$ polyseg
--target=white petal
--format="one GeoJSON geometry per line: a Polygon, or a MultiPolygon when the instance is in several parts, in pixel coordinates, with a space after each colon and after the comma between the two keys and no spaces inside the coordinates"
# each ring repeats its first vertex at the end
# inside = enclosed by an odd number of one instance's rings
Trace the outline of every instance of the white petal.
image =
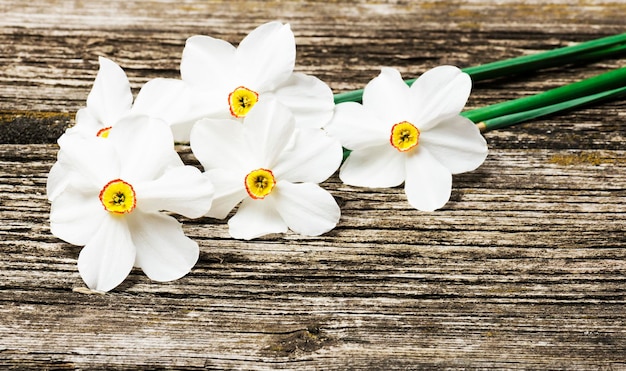
{"type": "MultiPolygon", "coordinates": [[[[100,130],[105,128],[104,123],[99,120],[93,115],[93,111],[86,108],[80,108],[76,114],[75,125],[71,127],[66,130],[66,134],[77,134],[81,135],[85,137],[96,136],[100,130]]],[[[108,125],[111,126],[116,122],[113,122],[108,125]]],[[[61,140],[59,143],[62,144],[61,140]]]]}
{"type": "Polygon", "coordinates": [[[137,208],[144,212],[157,212],[165,210],[183,215],[189,218],[197,218],[202,216],[207,213],[211,206],[213,191],[213,186],[210,180],[200,172],[197,168],[190,166],[171,167],[160,177],[155,180],[138,184],[134,186],[137,196],[137,208]]]}
{"type": "Polygon", "coordinates": [[[276,210],[270,195],[262,200],[254,200],[250,198],[244,199],[235,215],[228,222],[230,235],[234,238],[248,240],[265,235],[273,233],[285,233],[288,229],[286,224],[276,210]]]}
{"type": "Polygon", "coordinates": [[[290,78],[278,87],[275,92],[275,96],[280,103],[288,107],[294,115],[296,120],[296,127],[303,128],[320,128],[327,124],[333,115],[334,105],[333,93],[326,83],[315,77],[301,73],[293,73],[290,78]]]}
{"type": "Polygon", "coordinates": [[[289,109],[274,100],[259,101],[250,111],[244,120],[246,144],[246,146],[254,155],[254,162],[253,166],[256,168],[260,167],[271,168],[275,165],[280,154],[291,141],[295,128],[295,121],[289,109]]]}
{"type": "Polygon", "coordinates": [[[132,269],[135,259],[135,250],[125,218],[111,215],[107,215],[98,229],[80,253],[78,260],[78,266],[79,272],[84,281],[90,289],[100,291],[110,291],[124,281],[132,269]]]}
{"type": "Polygon", "coordinates": [[[172,79],[156,79],[148,81],[141,89],[133,106],[132,113],[146,115],[160,119],[170,124],[175,142],[189,143],[189,133],[195,122],[204,117],[216,117],[221,114],[228,118],[228,104],[225,93],[219,93],[215,90],[192,86],[185,81],[172,79]]]}
{"type": "Polygon", "coordinates": [[[406,167],[406,172],[405,191],[409,203],[415,208],[422,211],[433,211],[442,207],[446,204],[450,197],[452,184],[452,176],[450,172],[430,154],[426,148],[419,148],[407,158],[406,167]]]}
{"type": "Polygon", "coordinates": [[[182,55],[180,70],[181,70],[181,78],[186,82],[193,85],[202,85],[206,87],[213,86],[224,86],[230,84],[230,80],[234,78],[233,73],[236,72],[234,65],[236,48],[229,43],[225,41],[213,38],[208,36],[196,35],[187,39],[182,55]]]}
{"type": "Polygon", "coordinates": [[[468,119],[461,116],[452,116],[429,130],[424,132],[420,136],[420,145],[428,148],[429,153],[448,169],[452,174],[456,174],[474,170],[483,163],[488,153],[488,149],[486,141],[474,123],[468,119]]]}
{"type": "Polygon", "coordinates": [[[288,24],[284,25],[279,22],[269,22],[258,27],[243,39],[236,50],[237,68],[237,74],[241,74],[241,79],[248,84],[250,89],[264,91],[273,90],[280,84],[287,80],[292,74],[295,64],[296,47],[295,38],[288,24]]]}
{"type": "Polygon", "coordinates": [[[175,150],[172,134],[168,125],[163,121],[145,116],[128,116],[121,120],[117,124],[111,131],[106,141],[110,141],[115,148],[119,156],[121,164],[120,178],[132,184],[154,179],[160,176],[167,167],[174,166],[182,166],[182,161],[175,150]]]}
{"type": "Polygon", "coordinates": [[[221,91],[210,89],[201,89],[188,86],[188,90],[185,99],[188,99],[186,111],[185,115],[181,117],[178,108],[173,115],[165,117],[165,121],[169,122],[176,142],[190,143],[190,132],[194,124],[199,120],[203,118],[231,119],[228,101],[228,93],[221,91]]]}
{"type": "Polygon", "coordinates": [[[405,179],[405,168],[406,154],[399,152],[388,144],[383,146],[373,147],[362,150],[356,150],[351,153],[341,167],[339,177],[346,184],[357,186],[377,188],[399,186],[405,179]]]}
{"type": "Polygon", "coordinates": [[[227,169],[215,169],[207,172],[206,174],[209,178],[214,186],[215,190],[212,206],[207,215],[208,216],[221,219],[225,218],[244,198],[248,197],[244,184],[245,174],[241,174],[227,169]]]}
{"type": "Polygon", "coordinates": [[[53,235],[70,243],[76,245],[85,245],[99,228],[107,214],[98,196],[99,190],[91,191],[85,191],[71,187],[66,187],[52,201],[50,213],[50,227],[53,235]]]}
{"type": "Polygon", "coordinates": [[[196,88],[181,80],[160,78],[148,81],[139,92],[132,109],[132,113],[146,115],[161,119],[171,125],[175,142],[189,142],[189,132],[196,121],[207,116],[216,116],[221,112],[228,113],[227,99],[217,94],[214,90],[196,88]]]}
{"type": "Polygon", "coordinates": [[[410,102],[409,88],[403,80],[400,74],[397,70],[390,68],[382,68],[380,75],[370,81],[365,87],[363,95],[363,106],[369,111],[387,123],[389,127],[398,122],[409,120],[410,114],[414,109],[412,100],[410,102]]]}
{"type": "Polygon", "coordinates": [[[277,211],[290,229],[302,235],[317,236],[327,232],[334,228],[340,219],[340,209],[335,200],[330,193],[315,184],[309,183],[294,184],[289,182],[279,181],[273,194],[274,199],[277,211]]]}
{"type": "Polygon", "coordinates": [[[197,261],[199,256],[199,249],[198,244],[184,235],[181,224],[172,217],[156,213],[142,214],[132,216],[128,221],[132,236],[132,240],[136,247],[136,255],[135,266],[140,267],[149,278],[156,281],[170,281],[180,278],[190,272],[197,261]]]}
{"type": "Polygon", "coordinates": [[[104,127],[112,126],[123,116],[128,113],[132,105],[133,98],[129,82],[125,73],[115,62],[103,57],[99,57],[100,68],[95,80],[93,87],[87,98],[87,108],[91,111],[92,115],[98,119],[104,127]]]}
{"type": "Polygon", "coordinates": [[[53,201],[67,186],[70,182],[70,172],[65,168],[57,161],[52,167],[48,173],[46,185],[47,195],[49,201],[53,201]]]}
{"type": "Polygon", "coordinates": [[[341,145],[338,140],[328,135],[324,130],[318,129],[296,129],[293,144],[285,151],[280,156],[276,165],[272,170],[278,179],[293,182],[302,182],[321,183],[331,176],[339,167],[343,158],[343,153],[341,145]]]}
{"type": "Polygon", "coordinates": [[[180,99],[180,102],[172,102],[177,100],[182,96],[186,98],[188,92],[187,83],[181,80],[176,79],[158,78],[147,81],[141,88],[132,108],[132,113],[139,115],[146,115],[163,119],[171,114],[169,111],[172,105],[173,110],[177,111],[176,107],[179,107],[182,112],[178,113],[182,115],[187,113],[181,110],[186,109],[186,99],[180,99]]]}
{"type": "Polygon", "coordinates": [[[196,121],[189,121],[185,122],[173,124],[172,123],[171,128],[172,132],[175,143],[190,143],[190,133],[196,121]]]}
{"type": "MultiPolygon", "coordinates": [[[[47,188],[49,200],[51,201],[61,192],[67,187],[70,186],[83,192],[90,192],[99,193],[106,180],[110,180],[117,176],[116,170],[118,166],[109,166],[113,170],[107,171],[101,171],[97,179],[91,178],[82,173],[78,172],[76,167],[68,166],[70,159],[66,156],[67,152],[61,150],[58,154],[59,160],[55,163],[51,169],[48,177],[47,188]],[[107,178],[101,174],[106,173],[107,178]]],[[[94,166],[98,167],[100,164],[94,161],[94,166]]],[[[106,162],[100,169],[107,167],[106,162]]]]}
{"type": "Polygon", "coordinates": [[[360,104],[352,102],[341,103],[336,106],[334,115],[330,122],[325,128],[331,135],[339,139],[342,145],[346,148],[353,150],[388,144],[391,131],[391,125],[387,125],[384,121],[374,115],[360,104]]]}
{"type": "Polygon", "coordinates": [[[438,66],[426,72],[417,79],[410,88],[411,102],[414,114],[410,121],[414,124],[421,130],[426,130],[436,124],[441,119],[456,115],[460,113],[468,99],[471,89],[472,82],[468,74],[464,73],[456,67],[452,66],[438,66]]]}
{"type": "Polygon", "coordinates": [[[252,149],[247,145],[245,140],[244,127],[239,121],[232,119],[204,119],[197,122],[191,130],[190,139],[191,148],[194,154],[206,171],[218,168],[246,170],[249,171],[250,163],[250,157],[252,157],[252,149]]]}
{"type": "Polygon", "coordinates": [[[58,162],[70,172],[75,172],[81,176],[86,182],[90,182],[98,191],[108,182],[119,177],[120,171],[120,160],[118,155],[108,139],[96,137],[96,136],[88,138],[77,135],[67,135],[62,141],[61,148],[58,154],[58,162]]]}

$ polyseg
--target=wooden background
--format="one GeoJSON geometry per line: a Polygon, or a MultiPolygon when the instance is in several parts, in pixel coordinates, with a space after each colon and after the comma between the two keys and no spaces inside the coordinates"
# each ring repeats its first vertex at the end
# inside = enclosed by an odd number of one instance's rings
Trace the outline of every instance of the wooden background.
{"type": "MultiPolygon", "coordinates": [[[[567,369],[626,369],[626,185],[626,101],[615,101],[485,134],[491,151],[482,168],[455,177],[451,200],[441,211],[426,213],[410,209],[401,188],[373,190],[343,186],[336,176],[324,184],[342,205],[342,219],[334,231],[313,239],[292,234],[270,236],[250,242],[229,239],[225,222],[208,218],[186,222],[185,230],[202,247],[199,263],[187,277],[171,283],[153,283],[136,270],[120,287],[105,295],[86,295],[75,263],[80,249],[50,235],[44,182],[58,150],[55,140],[72,121],[76,110],[83,106],[97,72],[99,54],[111,58],[125,69],[135,90],[153,77],[176,77],[185,38],[204,33],[236,43],[256,26],[272,19],[290,23],[297,39],[297,70],[318,76],[338,92],[362,87],[385,66],[399,67],[405,77],[414,77],[439,64],[466,66],[532,53],[626,31],[626,3],[586,1],[499,1],[475,0],[442,2],[394,1],[176,1],[0,0],[0,368],[71,369],[175,368],[180,369],[400,369],[444,368],[567,369]]],[[[468,109],[538,92],[621,66],[626,59],[614,59],[578,66],[567,66],[474,85],[468,109]]],[[[193,164],[188,146],[179,146],[180,153],[193,164]]]]}

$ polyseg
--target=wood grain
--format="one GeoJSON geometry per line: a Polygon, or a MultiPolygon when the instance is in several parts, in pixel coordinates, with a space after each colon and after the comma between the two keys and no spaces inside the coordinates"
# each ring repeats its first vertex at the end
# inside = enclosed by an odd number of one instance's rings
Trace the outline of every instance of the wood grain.
{"type": "MultiPolygon", "coordinates": [[[[179,60],[186,37],[204,33],[236,43],[258,24],[276,19],[290,23],[298,41],[297,69],[321,77],[337,92],[361,87],[384,66],[394,66],[411,78],[436,65],[448,63],[463,67],[535,52],[624,31],[624,2],[506,1],[415,2],[354,0],[338,2],[280,1],[33,1],[1,0],[0,5],[0,249],[0,367],[12,369],[440,369],[626,369],[626,194],[625,101],[614,101],[486,134],[491,154],[475,172],[455,176],[451,200],[443,209],[429,214],[411,209],[401,188],[376,190],[345,186],[335,175],[323,184],[341,204],[342,216],[338,227],[324,236],[273,235],[248,242],[229,239],[225,221],[212,219],[184,220],[186,233],[201,244],[201,259],[189,275],[172,283],[153,283],[137,270],[119,287],[106,295],[86,294],[75,264],[80,249],[50,235],[45,183],[58,149],[55,140],[72,121],[75,111],[83,106],[96,73],[98,54],[114,59],[127,71],[135,91],[151,77],[177,77],[179,60]]],[[[475,84],[468,109],[537,92],[624,65],[624,59],[613,59],[475,84]]],[[[187,163],[198,165],[186,145],[176,147],[187,163]]]]}

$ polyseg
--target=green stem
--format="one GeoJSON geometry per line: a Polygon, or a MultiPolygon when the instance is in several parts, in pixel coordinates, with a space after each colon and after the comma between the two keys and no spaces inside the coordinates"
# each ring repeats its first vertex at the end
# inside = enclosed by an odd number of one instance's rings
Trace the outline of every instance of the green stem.
{"type": "Polygon", "coordinates": [[[590,95],[604,91],[615,89],[626,86],[626,67],[618,69],[583,80],[538,94],[495,104],[468,111],[462,112],[461,115],[477,123],[514,113],[526,111],[590,95]]]}
{"type": "MultiPolygon", "coordinates": [[[[625,33],[589,41],[570,46],[539,53],[485,64],[466,68],[462,70],[469,74],[474,82],[482,80],[506,76],[512,74],[567,64],[577,63],[626,54],[626,33],[625,33]]],[[[363,89],[333,95],[336,103],[349,102],[358,102],[362,100],[363,89]]],[[[411,85],[416,79],[408,79],[406,84],[411,85]]]]}
{"type": "Polygon", "coordinates": [[[510,126],[548,115],[568,110],[593,103],[597,103],[624,96],[626,96],[626,86],[619,88],[610,90],[550,105],[526,111],[511,114],[498,117],[481,122],[477,124],[483,133],[485,132],[510,126]]]}
{"type": "MultiPolygon", "coordinates": [[[[626,33],[593,40],[572,46],[555,49],[544,52],[486,64],[467,68],[464,71],[472,76],[472,81],[479,81],[527,71],[531,71],[549,67],[573,63],[577,57],[584,60],[596,57],[593,53],[599,51],[619,45],[623,46],[626,42],[626,33]]],[[[617,52],[623,51],[623,48],[618,48],[617,52]]],[[[607,56],[604,53],[602,57],[607,56]]]]}

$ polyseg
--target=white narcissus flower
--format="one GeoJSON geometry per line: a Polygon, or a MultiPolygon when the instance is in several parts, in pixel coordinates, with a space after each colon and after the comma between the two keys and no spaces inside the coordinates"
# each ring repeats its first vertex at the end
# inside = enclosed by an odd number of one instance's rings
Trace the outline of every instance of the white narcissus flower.
{"type": "Polygon", "coordinates": [[[117,122],[106,138],[74,136],[66,138],[58,154],[59,176],[49,180],[48,185],[56,194],[51,198],[50,227],[54,235],[72,244],[84,246],[78,258],[78,272],[91,290],[108,291],[119,285],[127,276],[134,266],[141,268],[149,278],[158,281],[169,281],[185,276],[196,263],[199,253],[198,244],[185,236],[178,221],[160,211],[167,210],[193,219],[206,214],[211,205],[213,190],[211,182],[197,168],[184,165],[174,148],[171,130],[165,122],[144,116],[128,116],[117,122]]]}
{"type": "Polygon", "coordinates": [[[333,115],[334,104],[332,91],[324,82],[312,76],[294,72],[296,50],[295,37],[289,25],[278,22],[269,22],[258,27],[245,37],[237,47],[225,41],[207,36],[197,35],[189,38],[183,51],[180,69],[182,79],[154,79],[144,85],[137,97],[132,111],[162,118],[171,123],[176,141],[188,142],[191,127],[199,118],[243,118],[256,103],[271,98],[276,99],[292,111],[298,127],[322,128],[333,115]]]}
{"type": "MultiPolygon", "coordinates": [[[[113,61],[103,57],[99,57],[99,63],[100,67],[84,108],[79,109],[75,118],[75,125],[69,128],[57,141],[61,147],[71,137],[78,136],[85,138],[99,137],[106,138],[114,125],[123,118],[131,114],[131,109],[133,102],[133,97],[129,81],[123,69],[113,61]]],[[[58,161],[50,170],[48,178],[48,197],[52,201],[56,196],[69,182],[69,177],[63,170],[58,161]]]]}
{"type": "Polygon", "coordinates": [[[318,185],[332,175],[339,166],[342,159],[342,149],[338,140],[329,136],[322,129],[304,128],[295,128],[295,121],[289,110],[273,100],[265,100],[256,104],[243,121],[231,119],[202,119],[191,130],[191,148],[196,157],[204,167],[215,186],[215,196],[213,205],[208,215],[217,218],[225,218],[233,208],[239,204],[236,214],[228,221],[230,235],[235,238],[250,239],[272,233],[282,233],[290,229],[299,234],[315,236],[329,231],[335,227],[340,217],[340,209],[331,194],[318,185]]]}
{"type": "Polygon", "coordinates": [[[108,130],[119,120],[130,113],[133,102],[133,97],[129,81],[125,73],[121,67],[114,62],[104,57],[99,57],[99,62],[100,66],[92,88],[87,98],[86,107],[82,108],[77,112],[75,120],[75,125],[67,130],[66,134],[72,135],[77,134],[85,136],[104,136],[108,135],[108,130]]]}
{"type": "Polygon", "coordinates": [[[410,204],[418,210],[432,211],[443,207],[451,197],[452,175],[473,170],[482,164],[487,155],[488,149],[485,140],[473,122],[459,115],[469,96],[471,88],[471,78],[454,66],[440,66],[427,71],[415,81],[411,87],[407,86],[396,69],[386,68],[364,88],[363,105],[351,102],[336,105],[334,117],[325,129],[340,140],[343,146],[352,151],[340,170],[340,179],[346,184],[373,188],[398,186],[404,182],[406,195],[410,204]]]}

